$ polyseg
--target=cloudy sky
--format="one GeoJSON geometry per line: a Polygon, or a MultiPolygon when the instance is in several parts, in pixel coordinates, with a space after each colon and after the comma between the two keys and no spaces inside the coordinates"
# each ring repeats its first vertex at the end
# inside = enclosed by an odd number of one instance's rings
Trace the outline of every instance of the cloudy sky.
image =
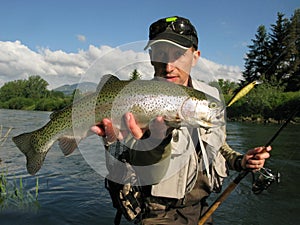
{"type": "Polygon", "coordinates": [[[39,75],[48,81],[50,89],[66,84],[72,84],[84,80],[98,82],[101,76],[107,73],[113,73],[122,78],[126,79],[131,71],[136,67],[145,79],[152,77],[152,71],[147,53],[143,49],[148,36],[148,28],[151,23],[159,18],[176,15],[188,17],[198,30],[200,41],[201,59],[193,72],[198,79],[209,81],[220,78],[234,80],[241,79],[244,62],[243,58],[248,50],[247,45],[251,44],[259,25],[264,25],[268,28],[275,23],[278,12],[283,12],[288,19],[300,5],[296,0],[283,1],[279,0],[254,0],[250,1],[232,0],[213,0],[209,1],[191,0],[181,1],[177,0],[169,1],[153,0],[144,2],[136,0],[121,1],[71,0],[47,0],[43,1],[35,0],[2,0],[0,10],[0,87],[6,82],[18,79],[25,79],[32,75],[39,75]]]}

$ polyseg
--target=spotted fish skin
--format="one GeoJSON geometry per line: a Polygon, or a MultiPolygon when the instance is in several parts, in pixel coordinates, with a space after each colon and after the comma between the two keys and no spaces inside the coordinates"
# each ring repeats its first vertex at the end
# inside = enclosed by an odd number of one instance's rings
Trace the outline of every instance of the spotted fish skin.
{"type": "Polygon", "coordinates": [[[168,125],[176,127],[180,126],[207,127],[207,128],[221,125],[220,121],[214,119],[216,115],[222,112],[223,108],[221,102],[213,98],[207,99],[207,97],[203,92],[190,88],[169,82],[152,80],[122,81],[112,75],[106,75],[101,80],[98,86],[97,91],[80,99],[75,101],[64,109],[51,114],[48,123],[42,127],[32,132],[21,134],[12,138],[17,147],[25,154],[27,163],[27,172],[33,175],[37,173],[42,165],[47,153],[55,141],[59,140],[59,145],[63,152],[66,156],[70,154],[78,147],[78,143],[87,136],[91,134],[90,127],[101,122],[105,118],[111,118],[114,126],[120,129],[126,129],[122,123],[122,116],[127,112],[132,112],[138,125],[142,128],[147,127],[150,121],[158,116],[163,116],[168,125]]]}

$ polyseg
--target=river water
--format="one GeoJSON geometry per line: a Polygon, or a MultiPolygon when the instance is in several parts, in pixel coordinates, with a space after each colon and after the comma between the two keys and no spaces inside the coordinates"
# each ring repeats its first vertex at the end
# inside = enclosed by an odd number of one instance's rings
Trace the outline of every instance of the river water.
{"type": "MultiPolygon", "coordinates": [[[[1,168],[7,175],[8,182],[12,183],[22,177],[24,189],[29,192],[34,194],[37,176],[39,183],[39,192],[38,197],[39,207],[34,210],[22,210],[18,208],[12,208],[0,211],[0,224],[19,225],[41,225],[90,224],[112,225],[115,212],[112,207],[110,197],[104,186],[104,178],[87,163],[81,152],[76,150],[71,156],[65,158],[56,143],[47,156],[42,168],[36,176],[30,176],[26,171],[26,164],[25,157],[11,141],[11,137],[21,133],[31,131],[40,127],[48,121],[49,112],[36,112],[5,110],[0,110],[0,125],[4,126],[4,131],[9,127],[13,127],[10,136],[0,149],[1,168]]],[[[300,200],[299,181],[300,173],[300,125],[289,124],[273,143],[272,157],[267,161],[266,166],[274,171],[280,170],[282,181],[278,184],[272,184],[270,188],[259,195],[253,194],[251,190],[251,176],[247,176],[213,214],[215,225],[255,225],[292,225],[299,224],[300,200]]],[[[234,149],[243,153],[251,147],[264,145],[280,126],[276,124],[260,124],[229,122],[227,126],[228,134],[228,142],[234,149]]],[[[95,150],[101,159],[104,159],[104,149],[100,146],[97,136],[83,141],[83,148],[95,150]]],[[[233,171],[224,184],[224,189],[238,174],[233,171]]],[[[213,194],[210,199],[211,203],[219,195],[213,194]]],[[[129,224],[124,219],[121,224],[129,224]]]]}

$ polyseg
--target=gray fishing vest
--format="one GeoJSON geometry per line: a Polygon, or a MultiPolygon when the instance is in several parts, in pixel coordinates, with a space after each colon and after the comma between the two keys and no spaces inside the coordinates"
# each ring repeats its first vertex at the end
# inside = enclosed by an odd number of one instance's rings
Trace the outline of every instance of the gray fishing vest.
{"type": "MultiPolygon", "coordinates": [[[[201,128],[197,130],[197,136],[199,140],[201,149],[201,160],[199,164],[198,155],[195,149],[195,143],[192,141],[191,132],[188,128],[184,127],[173,130],[172,135],[172,139],[170,143],[171,151],[171,155],[169,165],[165,175],[159,183],[152,185],[152,189],[151,193],[153,196],[174,198],[179,199],[183,198],[185,194],[193,188],[197,178],[198,170],[205,170],[209,180],[211,191],[215,190],[219,190],[223,179],[229,174],[226,165],[226,160],[219,151],[221,147],[225,142],[226,136],[225,129],[225,125],[223,126],[214,128],[206,129],[201,128]]],[[[218,90],[202,82],[193,80],[193,87],[196,89],[208,94],[216,99],[220,99],[218,90]]],[[[224,114],[222,119],[224,121],[224,114]]]]}

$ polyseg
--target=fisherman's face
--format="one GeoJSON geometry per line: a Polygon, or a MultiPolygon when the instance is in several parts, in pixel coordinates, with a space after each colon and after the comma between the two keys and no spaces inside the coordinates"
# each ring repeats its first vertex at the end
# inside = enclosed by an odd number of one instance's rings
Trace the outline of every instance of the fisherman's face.
{"type": "Polygon", "coordinates": [[[186,50],[174,45],[166,43],[157,43],[152,46],[150,51],[151,61],[155,71],[155,76],[164,78],[168,81],[187,86],[190,72],[192,67],[196,64],[198,59],[200,56],[200,51],[190,48],[186,50]]]}

